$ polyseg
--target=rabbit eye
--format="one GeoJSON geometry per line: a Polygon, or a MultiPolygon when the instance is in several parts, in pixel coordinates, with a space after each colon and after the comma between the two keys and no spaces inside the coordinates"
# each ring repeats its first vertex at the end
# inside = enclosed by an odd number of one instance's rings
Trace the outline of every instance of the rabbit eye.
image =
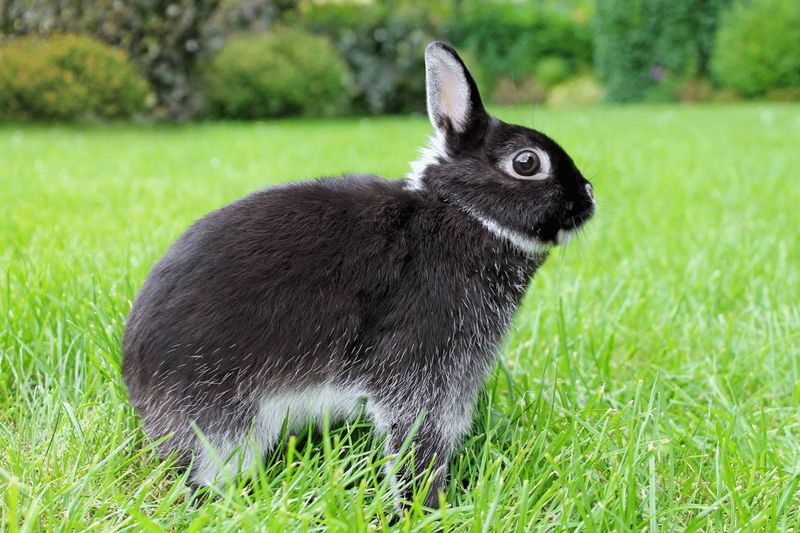
{"type": "Polygon", "coordinates": [[[499,168],[511,177],[522,180],[546,180],[550,175],[552,165],[548,154],[544,151],[534,147],[523,149],[504,159],[500,163],[499,168]]]}
{"type": "Polygon", "coordinates": [[[521,176],[531,176],[537,173],[541,167],[541,163],[538,155],[531,150],[523,150],[514,156],[512,163],[512,167],[515,173],[521,176]]]}

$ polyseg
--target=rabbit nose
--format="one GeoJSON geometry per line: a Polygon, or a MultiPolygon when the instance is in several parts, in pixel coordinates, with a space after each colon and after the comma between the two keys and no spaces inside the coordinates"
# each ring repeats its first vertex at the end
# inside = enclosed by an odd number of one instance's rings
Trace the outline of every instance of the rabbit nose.
{"type": "Polygon", "coordinates": [[[585,185],[585,189],[592,203],[594,203],[594,197],[593,188],[591,184],[590,183],[586,183],[585,185]]]}

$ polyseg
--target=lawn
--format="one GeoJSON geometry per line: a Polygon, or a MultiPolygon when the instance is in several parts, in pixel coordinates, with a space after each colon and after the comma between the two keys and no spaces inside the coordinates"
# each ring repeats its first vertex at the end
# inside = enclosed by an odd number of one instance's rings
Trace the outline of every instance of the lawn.
{"type": "Polygon", "coordinates": [[[188,499],[183,474],[155,455],[128,403],[120,374],[120,341],[128,308],[150,266],[195,218],[261,186],[351,170],[401,177],[430,129],[423,117],[165,126],[1,126],[0,133],[0,507],[6,526],[68,530],[372,530],[376,529],[501,531],[554,530],[776,530],[800,526],[800,105],[756,104],[685,107],[601,107],[583,110],[503,109],[501,117],[540,128],[561,142],[595,186],[599,213],[579,240],[554,253],[535,278],[502,352],[502,361],[482,397],[472,433],[452,460],[447,509],[425,514],[416,505],[407,516],[390,526],[392,498],[380,468],[380,444],[363,421],[310,439],[299,434],[267,460],[251,485],[231,484],[217,500],[195,504],[188,499]]]}

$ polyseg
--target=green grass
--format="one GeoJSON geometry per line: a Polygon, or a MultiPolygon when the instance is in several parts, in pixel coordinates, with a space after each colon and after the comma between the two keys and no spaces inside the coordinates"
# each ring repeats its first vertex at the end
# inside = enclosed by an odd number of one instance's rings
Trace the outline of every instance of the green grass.
{"type": "MultiPolygon", "coordinates": [[[[598,215],[581,239],[553,255],[535,278],[502,353],[509,373],[498,370],[483,394],[473,432],[452,460],[447,509],[423,515],[418,508],[390,527],[392,498],[380,471],[380,445],[363,421],[310,440],[300,434],[264,464],[250,490],[232,483],[218,500],[192,506],[179,471],[156,457],[128,403],[120,375],[120,340],[127,310],[149,267],[189,223],[206,212],[266,184],[349,171],[402,176],[430,128],[424,117],[179,126],[0,127],[0,507],[6,528],[81,530],[370,530],[386,528],[487,531],[568,530],[774,530],[800,527],[800,105],[736,105],[732,106],[598,108],[583,110],[536,110],[535,125],[558,138],[597,187],[598,215]]],[[[530,125],[531,109],[506,109],[500,115],[530,125]]]]}

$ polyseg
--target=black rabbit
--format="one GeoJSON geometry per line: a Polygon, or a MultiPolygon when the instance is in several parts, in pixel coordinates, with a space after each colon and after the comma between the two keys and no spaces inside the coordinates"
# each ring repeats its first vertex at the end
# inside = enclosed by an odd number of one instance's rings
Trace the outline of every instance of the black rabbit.
{"type": "MultiPolygon", "coordinates": [[[[473,78],[455,51],[447,44],[435,41],[425,50],[428,114],[436,132],[405,180],[387,180],[373,175],[351,175],[265,188],[201,218],[185,232],[153,268],[130,311],[124,339],[124,380],[147,433],[154,438],[172,435],[161,444],[162,452],[178,451],[196,484],[210,484],[235,474],[276,444],[285,420],[291,430],[328,414],[331,421],[350,415],[362,402],[377,431],[387,434],[385,453],[395,455],[419,418],[412,440],[418,472],[432,465],[436,474],[425,504],[436,506],[450,455],[471,424],[473,407],[480,387],[494,365],[497,350],[534,272],[543,263],[551,246],[562,243],[594,213],[593,189],[561,147],[540,132],[500,121],[486,113],[473,78]]],[[[398,475],[406,481],[414,475],[413,467],[404,467],[398,475]]]]}

